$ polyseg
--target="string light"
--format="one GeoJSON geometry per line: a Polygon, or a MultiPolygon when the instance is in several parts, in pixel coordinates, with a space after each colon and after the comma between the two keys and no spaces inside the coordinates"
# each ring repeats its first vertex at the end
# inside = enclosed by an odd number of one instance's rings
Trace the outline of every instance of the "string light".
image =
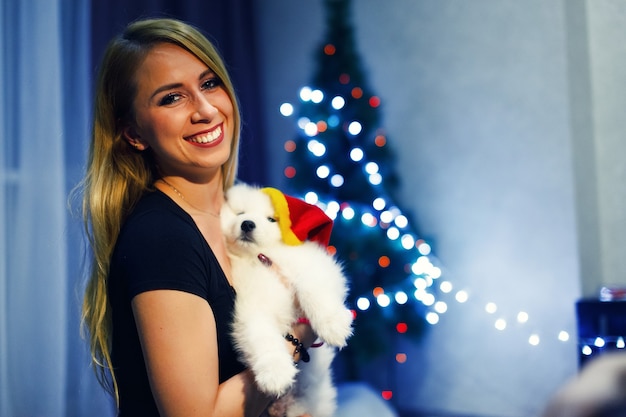
{"type": "Polygon", "coordinates": [[[340,96],[335,96],[331,101],[331,107],[332,105],[333,109],[338,110],[342,109],[345,105],[345,103],[346,103],[344,98],[340,96]]]}
{"type": "Polygon", "coordinates": [[[324,179],[328,177],[330,173],[330,171],[329,167],[325,165],[322,165],[316,169],[316,175],[320,178],[324,179]]]}
{"type": "MultiPolygon", "coordinates": [[[[395,217],[394,222],[396,225],[398,227],[402,229],[407,228],[408,226],[408,220],[406,216],[402,215],[399,215],[395,217]]],[[[413,240],[414,242],[416,241],[414,240],[413,240]]]]}
{"type": "Polygon", "coordinates": [[[348,131],[352,136],[356,136],[361,133],[362,129],[362,127],[361,123],[357,121],[352,121],[348,126],[348,131]]]}
{"type": "Polygon", "coordinates": [[[496,312],[497,310],[497,306],[495,303],[491,302],[488,302],[485,307],[485,311],[490,314],[492,314],[496,312]]]}
{"type": "Polygon", "coordinates": [[[353,148],[350,153],[350,157],[354,162],[358,162],[362,160],[364,156],[364,153],[362,149],[358,148],[353,148]]]}
{"type": "Polygon", "coordinates": [[[398,333],[402,333],[402,334],[407,332],[408,330],[408,325],[405,323],[399,323],[396,325],[396,329],[398,333]]]}
{"type": "Polygon", "coordinates": [[[451,283],[448,281],[442,281],[439,288],[442,293],[446,293],[446,294],[452,291],[453,287],[452,283],[451,283]]]}
{"type": "Polygon", "coordinates": [[[330,182],[332,186],[336,187],[340,187],[344,184],[344,180],[343,176],[339,174],[336,174],[332,176],[330,182]]]}
{"type": "Polygon", "coordinates": [[[468,301],[469,297],[468,293],[466,291],[462,290],[460,291],[458,291],[455,296],[456,301],[460,303],[464,303],[468,301]]]}
{"type": "Polygon", "coordinates": [[[324,95],[322,91],[318,89],[311,91],[311,95],[310,98],[313,103],[318,104],[322,102],[324,98],[324,95]]]}
{"type": "Polygon", "coordinates": [[[379,211],[383,210],[384,209],[386,205],[386,201],[382,198],[381,197],[377,197],[373,202],[372,204],[373,208],[379,211]]]}
{"type": "MultiPolygon", "coordinates": [[[[413,286],[414,290],[403,288],[391,289],[388,293],[378,287],[370,296],[364,295],[355,299],[356,310],[366,311],[374,305],[380,308],[389,308],[394,305],[403,305],[412,300],[419,302],[428,308],[424,317],[427,323],[435,326],[449,309],[448,303],[436,297],[431,288],[443,273],[432,256],[432,248],[428,242],[417,238],[411,233],[408,218],[396,207],[387,207],[388,202],[381,189],[381,196],[374,199],[369,209],[338,202],[327,203],[326,211],[333,219],[339,216],[346,221],[359,220],[365,227],[385,229],[386,237],[391,241],[397,241],[404,250],[417,250],[418,255],[413,263],[407,265],[406,269],[409,274],[407,286],[413,286]]],[[[323,133],[340,125],[341,119],[337,113],[343,110],[347,103],[346,98],[336,95],[326,102],[323,90],[305,86],[299,92],[300,100],[304,103],[327,106],[330,114],[314,122],[305,116],[297,119],[297,125],[308,139],[307,150],[314,156],[320,158],[326,155],[328,149],[321,138],[323,133]]],[[[366,151],[361,146],[354,146],[349,151],[349,160],[361,165],[368,181],[374,186],[380,186],[385,180],[377,163],[368,159],[366,151]]],[[[454,286],[450,279],[439,283],[437,288],[442,297],[448,295],[459,304],[467,303],[470,298],[467,290],[459,289],[453,292],[454,286]]],[[[322,164],[317,167],[315,172],[318,178],[328,180],[332,187],[342,187],[346,179],[327,164],[322,164]]],[[[364,125],[358,120],[353,120],[343,126],[346,132],[353,138],[364,133],[364,125]]],[[[594,349],[604,348],[609,341],[599,338],[582,345],[581,352],[586,355],[592,354],[594,349]]],[[[497,331],[504,331],[509,327],[507,319],[500,312],[501,316],[494,320],[493,325],[497,331]]],[[[380,131],[373,136],[373,144],[380,149],[387,145],[387,137],[380,131]]],[[[520,310],[511,320],[521,325],[527,324],[530,320],[528,313],[520,310]]],[[[294,115],[294,106],[289,103],[283,103],[279,109],[284,118],[294,115]]],[[[358,100],[366,95],[361,87],[353,87],[350,92],[350,98],[358,100]]],[[[488,315],[493,315],[500,310],[495,302],[490,302],[483,307],[488,315]]],[[[384,255],[379,257],[378,264],[380,268],[389,268],[392,259],[384,255]]],[[[528,336],[528,344],[532,346],[540,345],[540,334],[533,333],[528,336]]],[[[570,334],[562,329],[554,339],[565,343],[570,340],[570,334]]],[[[373,109],[381,105],[380,98],[371,95],[366,101],[373,109]]],[[[294,152],[297,148],[296,141],[288,140],[284,146],[286,152],[294,152]]],[[[296,174],[296,169],[290,166],[284,169],[284,175],[288,178],[293,178],[296,174]]],[[[609,342],[622,349],[626,347],[625,339],[621,338],[609,342]]],[[[339,82],[345,85],[350,83],[350,74],[340,74],[339,82]]],[[[328,56],[335,53],[334,45],[325,45],[324,51],[328,56]]],[[[406,363],[406,356],[399,353],[397,358],[398,363],[406,363]]],[[[318,200],[315,204],[322,205],[318,200]]]]}
{"type": "Polygon", "coordinates": [[[498,330],[504,330],[506,327],[506,320],[501,318],[500,318],[495,321],[495,328],[498,330]]]}
{"type": "Polygon", "coordinates": [[[284,103],[280,106],[279,110],[282,116],[283,115],[284,117],[288,117],[292,115],[294,111],[294,108],[292,104],[288,103],[284,103]]]}
{"type": "Polygon", "coordinates": [[[303,102],[307,102],[310,101],[311,97],[312,90],[310,87],[306,86],[304,87],[302,87],[300,91],[300,98],[303,102]]]}

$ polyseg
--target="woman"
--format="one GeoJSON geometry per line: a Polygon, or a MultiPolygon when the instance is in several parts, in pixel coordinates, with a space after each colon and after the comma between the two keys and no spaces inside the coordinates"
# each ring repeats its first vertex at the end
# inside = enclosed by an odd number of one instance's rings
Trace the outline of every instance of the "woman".
{"type": "MultiPolygon", "coordinates": [[[[253,376],[237,359],[229,332],[235,294],[230,284],[230,266],[226,254],[218,215],[224,200],[224,191],[235,181],[240,129],[240,115],[233,87],[222,61],[214,47],[198,30],[182,22],[170,19],[148,19],[133,23],[108,46],[101,65],[96,92],[93,132],[84,190],[83,210],[94,258],[91,275],[84,298],[83,315],[88,331],[93,360],[99,371],[99,380],[115,395],[121,416],[259,416],[271,401],[255,387],[253,376]]],[[[310,345],[315,337],[308,326],[294,325],[293,334],[310,345]]],[[[294,360],[299,360],[299,353],[294,351],[294,360]]]]}

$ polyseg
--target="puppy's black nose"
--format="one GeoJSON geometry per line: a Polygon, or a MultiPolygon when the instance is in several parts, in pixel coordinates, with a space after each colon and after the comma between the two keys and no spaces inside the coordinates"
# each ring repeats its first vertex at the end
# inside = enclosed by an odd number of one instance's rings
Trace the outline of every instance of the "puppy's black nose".
{"type": "Polygon", "coordinates": [[[247,220],[246,220],[242,222],[241,226],[241,230],[246,233],[248,233],[254,230],[256,226],[256,225],[253,221],[247,220]]]}

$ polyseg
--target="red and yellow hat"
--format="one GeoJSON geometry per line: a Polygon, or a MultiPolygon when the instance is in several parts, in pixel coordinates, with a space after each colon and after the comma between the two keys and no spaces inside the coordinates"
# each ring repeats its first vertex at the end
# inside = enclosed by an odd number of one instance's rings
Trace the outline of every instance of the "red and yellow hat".
{"type": "Polygon", "coordinates": [[[308,240],[316,242],[324,246],[328,246],[330,239],[333,223],[332,219],[327,216],[322,209],[317,206],[307,203],[303,200],[286,195],[279,190],[271,187],[267,187],[260,190],[269,196],[275,211],[275,216],[278,222],[282,235],[283,241],[290,245],[299,245],[308,240]]]}

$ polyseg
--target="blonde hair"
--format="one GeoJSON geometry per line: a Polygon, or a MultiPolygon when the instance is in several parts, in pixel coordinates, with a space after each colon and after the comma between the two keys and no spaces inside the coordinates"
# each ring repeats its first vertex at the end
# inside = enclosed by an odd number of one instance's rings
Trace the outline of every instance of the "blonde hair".
{"type": "Polygon", "coordinates": [[[90,274],[84,296],[82,310],[83,328],[87,330],[92,359],[98,380],[105,389],[114,395],[119,404],[119,395],[111,358],[111,314],[107,294],[107,280],[111,256],[121,227],[127,215],[157,177],[157,169],[150,152],[137,152],[123,137],[123,126],[134,121],[133,101],[136,94],[136,73],[146,56],[155,45],[169,43],[177,45],[187,50],[208,66],[221,81],[234,106],[234,135],[229,159],[222,167],[223,188],[228,189],[236,179],[241,121],[239,108],[234,89],[224,63],[217,50],[199,30],[183,22],[172,19],[145,19],[131,23],[121,35],[110,42],[103,57],[97,80],[92,136],[88,158],[87,172],[81,184],[83,191],[83,217],[93,257],[90,274]]]}

